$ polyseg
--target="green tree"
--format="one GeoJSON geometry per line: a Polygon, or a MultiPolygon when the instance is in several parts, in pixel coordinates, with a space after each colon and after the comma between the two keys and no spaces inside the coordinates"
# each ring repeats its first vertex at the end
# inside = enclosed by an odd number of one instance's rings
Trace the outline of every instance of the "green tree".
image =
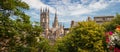
{"type": "Polygon", "coordinates": [[[41,26],[37,23],[34,24],[36,25],[32,25],[32,23],[30,21],[30,17],[24,13],[24,11],[29,9],[29,6],[24,2],[20,0],[0,0],[0,7],[1,5],[0,11],[1,9],[0,14],[0,43],[1,41],[0,47],[0,51],[7,52],[37,52],[40,50],[38,49],[47,50],[47,47],[49,47],[48,44],[47,40],[42,38],[41,37],[42,30],[41,26]],[[13,20],[9,17],[11,17],[11,14],[17,18],[18,19],[13,20]],[[47,45],[44,48],[40,46],[44,45],[42,46],[47,45]]]}
{"type": "Polygon", "coordinates": [[[107,22],[102,25],[104,26],[106,31],[115,31],[117,25],[120,25],[120,14],[117,13],[113,20],[111,22],[107,22]]]}
{"type": "Polygon", "coordinates": [[[68,34],[63,38],[61,39],[63,40],[58,41],[57,46],[58,44],[57,48],[59,52],[104,52],[105,51],[104,48],[104,40],[105,42],[104,37],[104,27],[103,27],[100,25],[99,25],[92,21],[88,21],[86,22],[79,22],[78,25],[74,26],[76,27],[71,28],[70,33],[68,34]]]}
{"type": "MultiPolygon", "coordinates": [[[[9,18],[11,15],[11,14],[17,17],[21,17],[21,21],[22,19],[24,21],[25,20],[30,21],[27,19],[22,18],[23,17],[28,18],[26,14],[24,13],[23,12],[24,8],[25,10],[30,8],[29,7],[25,2],[24,2],[20,0],[0,0],[0,11],[1,9],[0,14],[1,14],[0,17],[0,34],[1,32],[0,37],[0,43],[1,41],[0,51],[1,51],[5,52],[3,51],[7,52],[5,51],[9,52],[7,51],[11,52],[9,51],[13,52],[17,50],[11,48],[13,48],[21,47],[22,45],[19,44],[23,42],[19,40],[21,40],[21,37],[19,36],[23,36],[19,33],[22,33],[18,30],[21,28],[17,29],[19,26],[16,26],[16,23],[18,25],[16,21],[14,21],[9,18]]],[[[22,26],[22,21],[21,24],[22,26]]]]}

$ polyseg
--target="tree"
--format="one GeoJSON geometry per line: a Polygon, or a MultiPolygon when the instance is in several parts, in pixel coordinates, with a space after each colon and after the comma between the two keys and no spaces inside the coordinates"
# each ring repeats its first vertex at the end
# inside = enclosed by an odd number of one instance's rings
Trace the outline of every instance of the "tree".
{"type": "Polygon", "coordinates": [[[42,50],[46,50],[47,47],[50,47],[46,45],[49,44],[46,42],[48,41],[43,41],[46,39],[41,38],[41,35],[40,35],[42,31],[42,29],[40,25],[35,23],[35,25],[32,25],[31,21],[30,23],[30,17],[24,13],[24,11],[29,9],[29,6],[24,2],[20,0],[0,0],[0,6],[1,6],[0,10],[2,10],[2,12],[0,12],[0,43],[1,41],[0,46],[0,51],[5,52],[38,52],[39,50],[40,48],[41,50],[41,46],[38,45],[45,45],[47,46],[42,50]],[[17,17],[17,19],[13,20],[10,18],[11,14],[17,17]],[[42,44],[40,43],[43,42],[42,44]]]}
{"type": "Polygon", "coordinates": [[[120,14],[117,13],[113,20],[111,22],[107,22],[102,25],[104,26],[106,31],[115,31],[116,26],[119,25],[120,25],[120,14]]]}
{"type": "Polygon", "coordinates": [[[101,26],[92,21],[89,21],[85,22],[79,22],[78,25],[72,28],[71,29],[69,34],[67,34],[64,38],[63,37],[61,41],[58,41],[57,45],[59,45],[57,47],[58,51],[62,52],[60,51],[65,52],[63,51],[70,52],[104,52],[105,50],[104,49],[104,45],[103,47],[104,43],[104,27],[101,26]],[[65,48],[67,49],[64,49],[65,48]]]}
{"type": "MultiPolygon", "coordinates": [[[[23,45],[20,46],[20,44],[18,42],[22,43],[23,42],[19,40],[21,40],[21,37],[19,37],[23,35],[20,35],[20,33],[19,29],[21,28],[17,29],[17,27],[20,27],[15,25],[17,24],[18,25],[16,21],[14,21],[9,18],[11,14],[16,16],[17,17],[23,17],[28,18],[26,14],[24,13],[23,12],[24,8],[25,10],[30,8],[29,7],[25,2],[24,2],[20,0],[0,0],[0,11],[1,9],[0,14],[0,30],[1,28],[0,32],[1,34],[0,35],[0,39],[1,45],[0,43],[1,47],[0,45],[0,51],[6,52],[7,50],[7,52],[10,51],[12,52],[18,50],[16,49],[17,50],[11,48],[15,48],[20,47],[23,45]]],[[[20,19],[24,21],[25,20],[30,21],[28,19],[24,19],[22,18],[20,19]]],[[[21,24],[22,26],[22,21],[21,24]]]]}

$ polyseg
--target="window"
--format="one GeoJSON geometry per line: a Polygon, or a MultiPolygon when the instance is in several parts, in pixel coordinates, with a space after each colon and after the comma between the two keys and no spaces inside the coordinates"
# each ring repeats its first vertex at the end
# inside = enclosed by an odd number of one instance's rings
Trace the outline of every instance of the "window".
{"type": "Polygon", "coordinates": [[[42,22],[45,22],[45,19],[43,18],[42,22]]]}
{"type": "Polygon", "coordinates": [[[103,21],[103,18],[95,18],[95,21],[103,21]]]}

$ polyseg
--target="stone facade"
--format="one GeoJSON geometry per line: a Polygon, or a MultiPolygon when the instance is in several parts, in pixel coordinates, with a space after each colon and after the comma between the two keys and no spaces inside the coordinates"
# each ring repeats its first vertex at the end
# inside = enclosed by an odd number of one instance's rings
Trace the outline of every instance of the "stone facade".
{"type": "MultiPolygon", "coordinates": [[[[113,18],[114,20],[114,16],[98,16],[94,17],[94,20],[97,24],[103,24],[105,22],[110,22],[113,18]]],[[[71,22],[71,27],[73,27],[79,24],[77,23],[79,22],[72,21],[71,22]]],[[[93,21],[91,18],[92,17],[88,17],[86,21],[93,21]]]]}
{"type": "Polygon", "coordinates": [[[96,16],[95,18],[94,16],[94,21],[99,24],[103,24],[105,22],[109,22],[115,17],[113,16],[96,16]]]}
{"type": "MultiPolygon", "coordinates": [[[[41,9],[40,19],[40,23],[43,29],[44,30],[42,34],[44,37],[49,39],[50,40],[54,42],[57,38],[61,38],[62,37],[68,33],[69,33],[69,28],[64,28],[64,26],[60,24],[59,24],[57,15],[56,11],[55,14],[54,21],[51,28],[49,26],[50,17],[49,16],[49,9],[45,8],[47,9],[41,9]]],[[[97,16],[99,17],[94,17],[94,21],[99,24],[102,24],[103,22],[107,22],[111,21],[114,17],[115,16],[97,16]]],[[[73,27],[79,24],[77,23],[79,22],[72,21],[71,22],[71,27],[73,27]]],[[[87,17],[89,18],[85,21],[92,21],[91,17],[87,17]]]]}
{"type": "MultiPolygon", "coordinates": [[[[57,13],[55,13],[54,21],[52,25],[52,28],[49,27],[49,21],[50,21],[49,17],[50,19],[49,14],[49,9],[45,8],[47,9],[41,9],[40,19],[40,23],[44,31],[42,34],[45,38],[49,38],[48,39],[53,41],[53,42],[58,38],[62,37],[66,34],[65,31],[67,31],[63,29],[65,29],[63,25],[61,24],[59,24],[58,20],[57,13]]],[[[67,30],[68,30],[68,29],[67,28],[67,30]]]]}

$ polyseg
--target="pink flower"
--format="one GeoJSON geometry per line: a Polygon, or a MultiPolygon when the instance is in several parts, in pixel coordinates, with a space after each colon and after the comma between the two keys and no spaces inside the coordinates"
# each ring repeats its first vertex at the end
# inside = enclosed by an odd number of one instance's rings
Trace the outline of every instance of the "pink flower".
{"type": "Polygon", "coordinates": [[[114,33],[111,31],[110,30],[109,35],[112,35],[114,33]]]}
{"type": "Polygon", "coordinates": [[[106,43],[109,43],[110,42],[109,37],[109,32],[106,32],[105,35],[106,39],[106,43]]]}
{"type": "Polygon", "coordinates": [[[108,37],[106,37],[106,43],[109,43],[110,41],[108,37]]]}
{"type": "Polygon", "coordinates": [[[114,50],[114,52],[120,52],[120,49],[119,49],[115,47],[114,50]]]}

